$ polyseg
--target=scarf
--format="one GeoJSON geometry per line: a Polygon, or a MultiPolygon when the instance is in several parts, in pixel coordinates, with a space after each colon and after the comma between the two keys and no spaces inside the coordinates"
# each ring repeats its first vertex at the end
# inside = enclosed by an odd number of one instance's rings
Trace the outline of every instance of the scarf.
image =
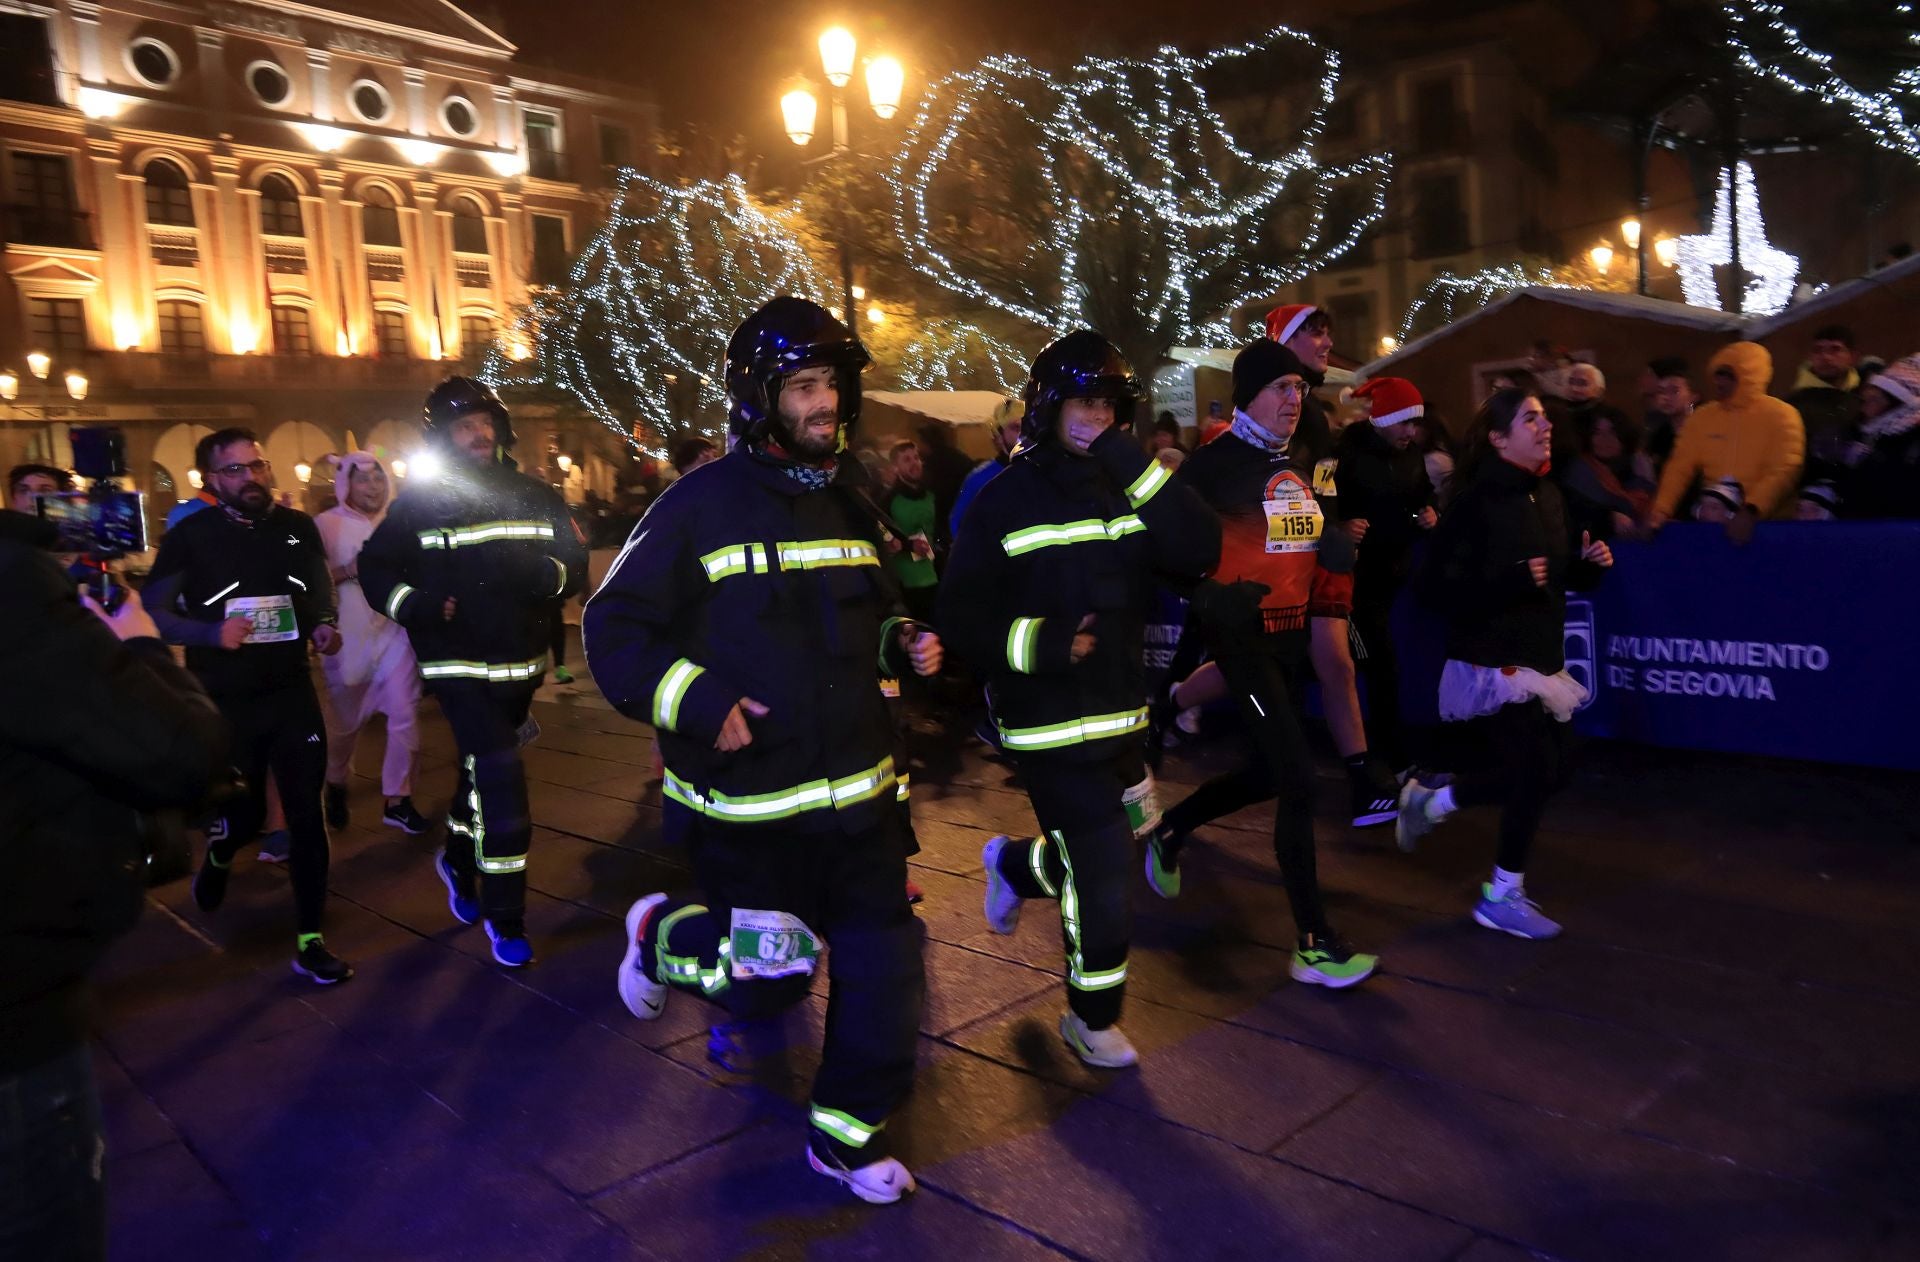
{"type": "Polygon", "coordinates": [[[747,448],[750,457],[779,469],[806,489],[816,491],[827,489],[833,480],[838,459],[829,459],[824,465],[818,466],[795,462],[770,439],[765,445],[747,448]]]}
{"type": "Polygon", "coordinates": [[[1267,452],[1276,462],[1286,457],[1292,434],[1283,439],[1277,439],[1258,424],[1242,410],[1236,408],[1230,428],[1234,435],[1250,445],[1267,452]]]}

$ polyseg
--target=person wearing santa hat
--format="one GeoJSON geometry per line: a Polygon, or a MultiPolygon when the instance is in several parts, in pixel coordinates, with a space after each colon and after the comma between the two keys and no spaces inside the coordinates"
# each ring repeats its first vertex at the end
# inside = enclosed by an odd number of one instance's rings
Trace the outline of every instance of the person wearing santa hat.
{"type": "MultiPolygon", "coordinates": [[[[1325,717],[1333,744],[1347,766],[1352,802],[1351,824],[1355,827],[1372,827],[1392,822],[1396,814],[1397,785],[1371,752],[1359,701],[1351,621],[1344,607],[1316,609],[1309,627],[1309,651],[1312,668],[1320,686],[1325,717]]],[[[1313,469],[1316,492],[1327,510],[1328,529],[1341,531],[1355,548],[1361,548],[1369,522],[1355,519],[1338,501],[1337,462],[1330,423],[1323,405],[1311,392],[1323,386],[1334,344],[1331,316],[1312,304],[1292,304],[1275,308],[1265,319],[1269,338],[1285,346],[1301,363],[1308,384],[1293,445],[1303,463],[1313,469]]]]}
{"type": "Polygon", "coordinates": [[[327,769],[323,799],[328,827],[339,830],[348,824],[347,781],[359,732],[377,712],[386,716],[387,738],[382,764],[383,823],[416,836],[432,827],[411,802],[411,778],[419,744],[415,715],[423,694],[416,659],[405,630],[371,608],[358,582],[358,557],[363,546],[385,515],[391,484],[384,464],[369,452],[359,451],[340,457],[335,483],[338,503],[315,518],[338,595],[340,623],[347,640],[341,652],[322,659],[326,685],[327,769]]]}
{"type": "Polygon", "coordinates": [[[1365,538],[1355,565],[1352,621],[1364,652],[1358,663],[1368,683],[1367,728],[1374,747],[1393,769],[1407,767],[1410,757],[1400,725],[1397,659],[1390,629],[1391,608],[1410,575],[1413,546],[1437,521],[1432,484],[1426,475],[1423,456],[1414,446],[1416,422],[1425,415],[1424,400],[1413,383],[1399,377],[1379,377],[1355,388],[1353,398],[1369,407],[1367,422],[1349,425],[1338,438],[1337,499],[1346,519],[1363,525],[1365,538]]]}

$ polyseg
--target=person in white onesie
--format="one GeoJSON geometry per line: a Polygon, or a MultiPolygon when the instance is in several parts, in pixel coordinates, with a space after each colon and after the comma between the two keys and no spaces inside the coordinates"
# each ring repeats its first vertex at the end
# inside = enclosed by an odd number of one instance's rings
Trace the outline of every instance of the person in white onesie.
{"type": "Polygon", "coordinates": [[[423,693],[415,656],[405,630],[371,608],[358,583],[357,562],[360,550],[384,516],[392,488],[384,465],[372,454],[362,451],[341,456],[336,479],[337,505],[315,517],[338,594],[340,626],[346,639],[342,651],[324,660],[328,754],[324,803],[328,827],[338,830],[348,823],[347,783],[358,734],[376,712],[386,715],[387,741],[382,768],[383,822],[415,836],[427,832],[432,824],[415,809],[411,799],[411,777],[418,746],[416,712],[423,693]]]}

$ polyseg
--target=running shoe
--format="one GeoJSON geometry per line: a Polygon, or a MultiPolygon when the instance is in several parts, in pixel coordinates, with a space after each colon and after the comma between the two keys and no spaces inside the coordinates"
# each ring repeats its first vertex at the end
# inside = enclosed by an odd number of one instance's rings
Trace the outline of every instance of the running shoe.
{"type": "Polygon", "coordinates": [[[302,947],[292,962],[293,971],[323,986],[336,984],[353,976],[352,967],[329,951],[317,935],[302,947]]]}
{"type": "Polygon", "coordinates": [[[1401,787],[1384,769],[1379,763],[1370,759],[1365,767],[1351,777],[1351,825],[1356,828],[1373,827],[1393,822],[1397,812],[1397,798],[1401,787]]]}
{"type": "Polygon", "coordinates": [[[330,830],[338,831],[347,827],[349,823],[349,811],[347,793],[347,787],[343,784],[328,783],[324,786],[323,797],[323,811],[326,825],[330,830]]]}
{"type": "Polygon", "coordinates": [[[1292,978],[1299,982],[1341,989],[1352,986],[1364,980],[1378,968],[1377,955],[1356,952],[1336,934],[1327,931],[1303,936],[1291,959],[1289,971],[1292,978]]]}
{"type": "Polygon", "coordinates": [[[643,961],[644,936],[649,929],[652,912],[667,901],[667,894],[656,893],[638,900],[629,908],[625,918],[627,945],[617,978],[618,993],[631,1014],[641,1020],[656,1020],[664,1011],[669,988],[646,974],[643,961]]]}
{"type": "Polygon", "coordinates": [[[432,822],[418,812],[409,796],[404,796],[384,806],[382,822],[413,836],[423,835],[432,828],[432,822]]]}
{"type": "Polygon", "coordinates": [[[1145,866],[1146,878],[1152,891],[1166,900],[1177,899],[1181,892],[1182,880],[1179,862],[1179,848],[1171,828],[1163,822],[1148,835],[1145,850],[1145,866]]]}
{"type": "Polygon", "coordinates": [[[283,863],[287,861],[290,851],[290,831],[282,829],[267,834],[259,841],[258,860],[267,863],[283,863]]]}
{"type": "Polygon", "coordinates": [[[555,683],[564,685],[574,683],[575,677],[565,666],[557,665],[552,670],[552,678],[555,683]]]}
{"type": "Polygon", "coordinates": [[[1491,884],[1483,884],[1481,898],[1474,908],[1473,919],[1482,926],[1528,940],[1544,940],[1560,936],[1562,926],[1542,913],[1534,901],[1526,897],[1523,891],[1515,891],[1502,898],[1494,898],[1491,884]]]}
{"type": "Polygon", "coordinates": [[[1409,778],[1401,788],[1396,823],[1396,843],[1403,852],[1413,853],[1419,843],[1435,826],[1435,822],[1428,814],[1427,807],[1436,791],[1422,784],[1418,779],[1409,778]]]}
{"type": "Polygon", "coordinates": [[[916,906],[923,902],[925,898],[924,890],[909,877],[905,883],[905,894],[907,903],[911,906],[916,906]]]}
{"type": "Polygon", "coordinates": [[[522,968],[533,962],[534,954],[531,945],[525,934],[524,925],[517,921],[496,922],[490,919],[485,922],[486,931],[491,943],[493,958],[502,965],[511,968],[522,968]]]}
{"type": "Polygon", "coordinates": [[[454,869],[445,853],[441,852],[435,856],[435,870],[448,892],[449,909],[454,918],[463,925],[472,925],[481,919],[481,909],[475,890],[475,878],[462,875],[454,869]]]}
{"type": "Polygon", "coordinates": [[[1136,1065],[1139,1053],[1116,1025],[1098,1030],[1090,1029],[1077,1014],[1069,1011],[1063,1015],[1060,1026],[1062,1037],[1082,1062],[1090,1066],[1102,1068],[1121,1068],[1136,1065]]]}
{"type": "Polygon", "coordinates": [[[836,1155],[824,1140],[816,1140],[810,1136],[807,1154],[810,1166],[817,1173],[833,1179],[845,1185],[862,1200],[874,1204],[890,1204],[915,1191],[917,1186],[911,1174],[903,1164],[896,1159],[889,1157],[859,1166],[849,1166],[836,1155]]]}
{"type": "Polygon", "coordinates": [[[191,889],[195,903],[203,912],[210,913],[217,911],[224,901],[231,866],[217,864],[209,852],[193,879],[191,889]]]}
{"type": "Polygon", "coordinates": [[[983,848],[982,860],[986,876],[986,890],[984,902],[985,918],[991,930],[997,934],[1008,935],[1013,933],[1017,927],[1024,900],[1001,873],[999,863],[1002,851],[1014,841],[1009,836],[997,835],[989,840],[983,848]]]}

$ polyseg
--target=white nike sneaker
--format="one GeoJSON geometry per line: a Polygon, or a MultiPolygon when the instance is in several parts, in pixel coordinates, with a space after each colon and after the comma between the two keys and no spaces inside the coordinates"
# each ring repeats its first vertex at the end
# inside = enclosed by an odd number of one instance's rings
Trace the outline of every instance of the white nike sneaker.
{"type": "Polygon", "coordinates": [[[816,1172],[845,1184],[859,1199],[874,1204],[890,1204],[917,1190],[913,1176],[899,1160],[890,1157],[857,1167],[848,1167],[831,1154],[822,1155],[810,1140],[807,1155],[810,1166],[816,1172]]]}
{"type": "Polygon", "coordinates": [[[984,914],[990,929],[997,934],[1011,935],[1017,927],[1024,900],[1000,872],[999,863],[1001,852],[1014,841],[1006,835],[997,835],[990,839],[983,848],[982,858],[986,879],[984,914]]]}
{"type": "Polygon", "coordinates": [[[1100,1030],[1091,1030],[1079,1016],[1070,1011],[1063,1015],[1060,1028],[1063,1038],[1079,1058],[1090,1066],[1104,1068],[1121,1068],[1136,1065],[1139,1054],[1124,1034],[1115,1026],[1100,1030]]]}
{"type": "Polygon", "coordinates": [[[642,968],[642,945],[640,934],[652,911],[667,900],[667,894],[657,893],[635,901],[625,916],[627,947],[618,972],[617,989],[628,1010],[639,1020],[653,1020],[662,1015],[670,988],[646,975],[642,968]]]}

